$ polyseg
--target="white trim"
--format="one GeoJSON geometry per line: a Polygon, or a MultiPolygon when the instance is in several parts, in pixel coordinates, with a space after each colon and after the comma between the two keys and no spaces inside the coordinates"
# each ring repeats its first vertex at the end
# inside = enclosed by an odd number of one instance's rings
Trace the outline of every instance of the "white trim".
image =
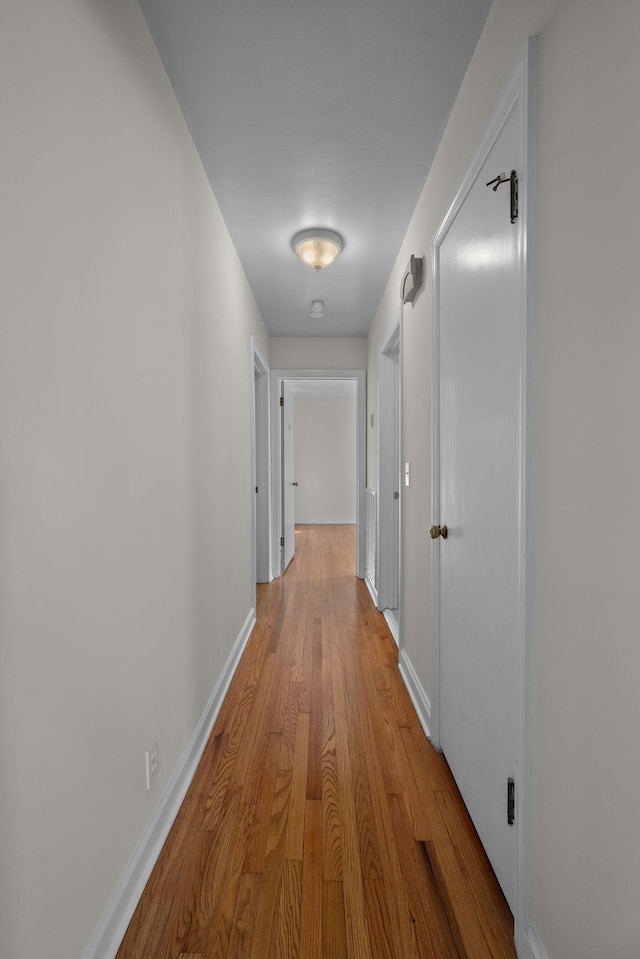
{"type": "Polygon", "coordinates": [[[283,380],[296,379],[321,380],[325,379],[355,380],[356,384],[356,515],[357,538],[356,551],[356,576],[363,580],[365,573],[366,500],[365,495],[366,461],[366,370],[310,370],[276,369],[271,371],[271,463],[272,555],[272,571],[275,577],[281,574],[280,542],[282,519],[281,490],[282,478],[280,420],[280,385],[283,380]]]}
{"type": "Polygon", "coordinates": [[[541,942],[533,926],[529,926],[525,933],[523,946],[522,959],[549,959],[548,955],[541,942]]]}
{"type": "Polygon", "coordinates": [[[374,584],[371,579],[369,573],[367,572],[364,580],[375,607],[378,608],[378,602],[377,591],[374,584]]]}
{"type": "Polygon", "coordinates": [[[174,771],[111,899],[104,916],[84,954],[83,959],[114,959],[136,907],[193,778],[241,656],[248,641],[256,621],[255,609],[251,608],[199,721],[174,771]]]}
{"type": "MultiPolygon", "coordinates": [[[[378,492],[377,503],[378,513],[376,557],[378,608],[382,610],[389,608],[401,610],[401,512],[402,490],[400,472],[401,448],[402,319],[403,312],[400,304],[394,320],[380,342],[378,349],[379,384],[378,391],[378,420],[379,428],[378,451],[378,492]],[[395,491],[400,494],[397,541],[394,542],[395,527],[392,498],[395,491]],[[394,579],[398,579],[396,597],[394,579]]],[[[400,636],[395,639],[399,644],[400,636]]]]}
{"type": "Polygon", "coordinates": [[[414,667],[405,650],[401,649],[399,656],[399,662],[398,667],[421,724],[423,730],[427,738],[431,739],[431,730],[432,714],[431,703],[414,667]]]}
{"type": "MultiPolygon", "coordinates": [[[[520,409],[521,453],[519,469],[520,505],[519,525],[520,531],[519,588],[518,699],[520,705],[517,766],[518,773],[516,823],[518,839],[515,926],[515,942],[518,955],[530,959],[543,959],[544,955],[533,929],[533,867],[532,724],[531,705],[532,701],[533,541],[533,439],[533,249],[535,170],[535,94],[537,39],[531,36],[525,47],[486,128],[485,133],[446,215],[432,242],[432,523],[440,524],[439,349],[439,249],[501,130],[519,101],[522,107],[521,147],[522,167],[519,184],[519,227],[522,301],[519,306],[522,320],[520,409]]],[[[433,743],[440,748],[440,618],[440,551],[435,547],[432,552],[431,593],[432,677],[431,686],[433,743]]]]}
{"type": "Polygon", "coordinates": [[[521,765],[516,815],[523,826],[519,834],[518,871],[518,912],[515,918],[516,948],[521,949],[525,957],[531,951],[531,959],[548,959],[535,931],[534,922],[533,816],[534,768],[533,727],[534,572],[535,544],[535,438],[534,421],[535,315],[534,292],[535,263],[534,259],[536,180],[537,78],[538,37],[530,37],[520,62],[522,90],[526,121],[522,134],[522,151],[526,161],[525,177],[520,189],[520,197],[524,207],[523,256],[526,327],[526,365],[524,370],[522,422],[523,442],[523,516],[522,561],[524,577],[523,619],[524,649],[521,661],[521,765]]]}
{"type": "Polygon", "coordinates": [[[383,610],[383,614],[388,627],[396,645],[399,649],[400,643],[400,627],[399,620],[396,614],[399,610],[392,610],[387,608],[383,610]]]}
{"type": "Polygon", "coordinates": [[[251,451],[252,463],[251,486],[252,534],[252,571],[254,607],[256,603],[255,582],[270,582],[273,578],[271,566],[271,527],[269,451],[270,445],[269,386],[269,366],[262,354],[255,338],[251,336],[251,451]],[[256,388],[256,377],[260,378],[256,388]],[[259,492],[255,493],[256,486],[259,492]]]}
{"type": "Polygon", "coordinates": [[[365,491],[365,497],[366,507],[365,511],[366,519],[366,531],[365,540],[366,544],[365,563],[365,579],[367,586],[377,609],[378,605],[377,582],[377,501],[377,492],[368,486],[365,491]]]}

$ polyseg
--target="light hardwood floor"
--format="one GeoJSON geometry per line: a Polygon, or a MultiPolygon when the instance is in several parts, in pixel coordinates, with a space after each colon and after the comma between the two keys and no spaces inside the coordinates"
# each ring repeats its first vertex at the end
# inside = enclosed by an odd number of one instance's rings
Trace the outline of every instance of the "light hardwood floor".
{"type": "Polygon", "coordinates": [[[514,959],[511,916],[444,760],[426,740],[397,669],[397,649],[363,582],[355,578],[355,529],[349,526],[302,526],[296,528],[296,555],[286,574],[272,584],[258,586],[258,621],[237,671],[192,784],[120,948],[118,959],[390,959],[514,959]]]}

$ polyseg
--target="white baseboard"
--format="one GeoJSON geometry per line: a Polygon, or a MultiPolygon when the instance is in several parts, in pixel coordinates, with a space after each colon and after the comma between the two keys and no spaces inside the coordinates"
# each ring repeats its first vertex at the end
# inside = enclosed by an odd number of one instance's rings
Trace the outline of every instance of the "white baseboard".
{"type": "Polygon", "coordinates": [[[378,604],[378,597],[377,590],[369,573],[370,572],[366,572],[364,580],[372,599],[374,604],[377,610],[378,604]]]}
{"type": "Polygon", "coordinates": [[[429,699],[411,662],[405,650],[401,648],[399,658],[399,669],[406,686],[424,732],[428,739],[430,738],[431,712],[431,705],[429,699]]]}
{"type": "Polygon", "coordinates": [[[526,930],[523,943],[522,959],[549,959],[548,955],[537,935],[533,926],[529,926],[526,930]]]}
{"type": "Polygon", "coordinates": [[[387,625],[396,644],[399,648],[400,640],[399,623],[396,614],[387,608],[383,612],[387,625]]]}
{"type": "Polygon", "coordinates": [[[256,621],[255,609],[251,609],[199,721],[169,781],[152,817],[135,850],[102,920],[84,954],[83,959],[114,959],[139,900],[192,780],[237,666],[256,621]]]}

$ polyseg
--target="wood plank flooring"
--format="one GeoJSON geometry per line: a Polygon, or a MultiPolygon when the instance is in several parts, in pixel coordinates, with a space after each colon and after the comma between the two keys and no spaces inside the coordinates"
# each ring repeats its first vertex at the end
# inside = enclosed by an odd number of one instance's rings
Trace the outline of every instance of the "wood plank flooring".
{"type": "Polygon", "coordinates": [[[346,526],[300,526],[296,528],[296,556],[283,578],[258,588],[258,621],[237,671],[196,774],[116,957],[123,959],[514,959],[512,918],[444,760],[426,740],[397,669],[397,649],[363,582],[355,578],[355,527],[346,526]]]}

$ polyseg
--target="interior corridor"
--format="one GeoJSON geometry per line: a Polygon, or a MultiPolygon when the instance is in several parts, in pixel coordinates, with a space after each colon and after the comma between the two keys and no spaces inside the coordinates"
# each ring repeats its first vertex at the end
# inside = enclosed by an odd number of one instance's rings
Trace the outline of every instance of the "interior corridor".
{"type": "Polygon", "coordinates": [[[355,578],[355,526],[297,526],[295,558],[282,578],[258,588],[258,619],[194,779],[118,953],[117,959],[297,959],[514,959],[512,919],[444,760],[426,740],[397,669],[397,650],[382,615],[376,611],[364,583],[355,578]]]}

